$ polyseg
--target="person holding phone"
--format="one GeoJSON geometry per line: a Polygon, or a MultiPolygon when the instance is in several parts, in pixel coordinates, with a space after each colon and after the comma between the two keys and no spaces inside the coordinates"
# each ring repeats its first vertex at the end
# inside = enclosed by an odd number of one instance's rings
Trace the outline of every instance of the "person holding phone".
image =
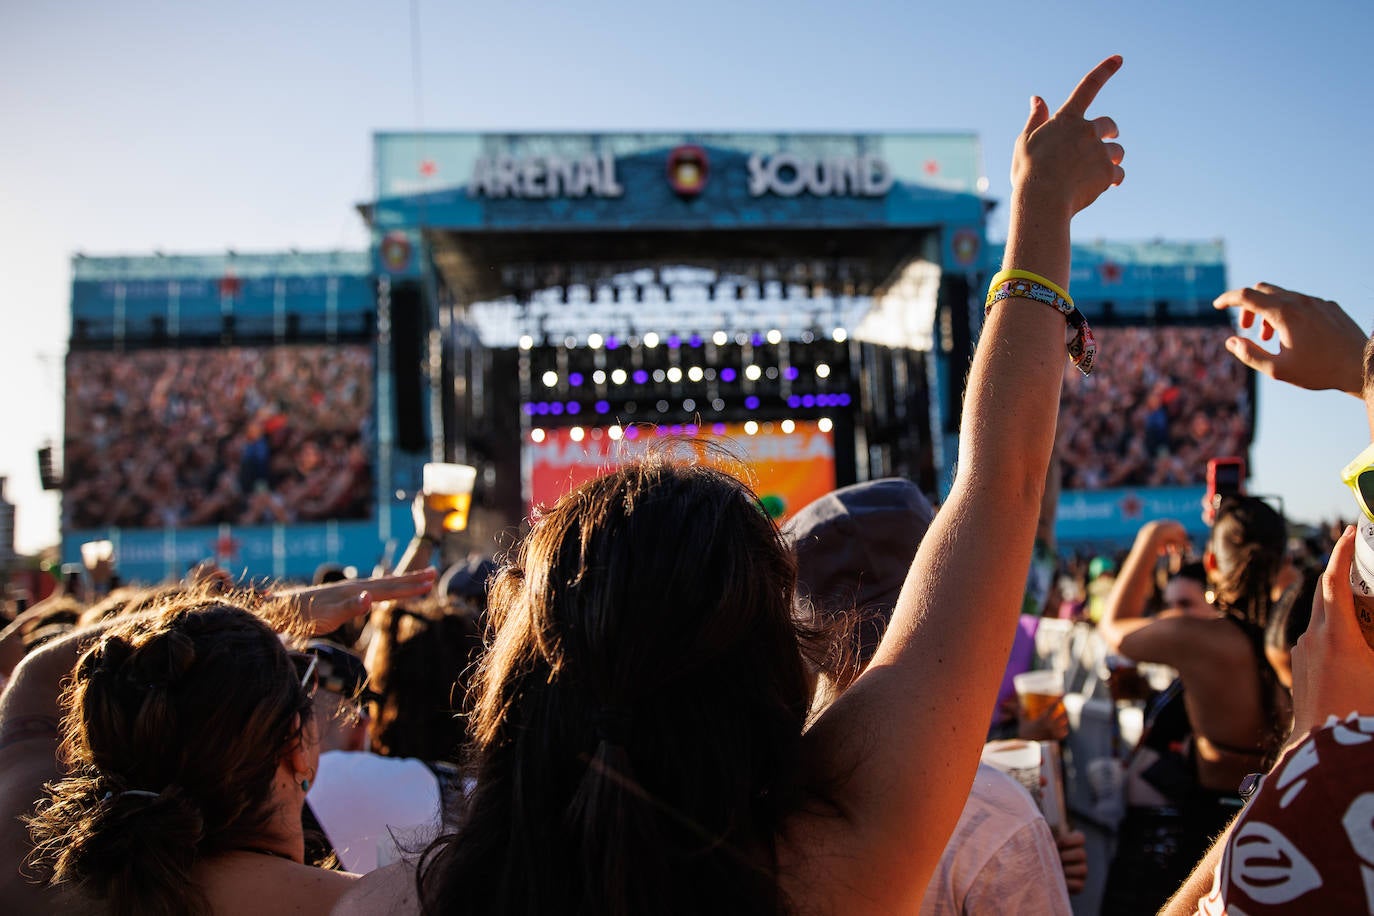
{"type": "Polygon", "coordinates": [[[1191,547],[1185,530],[1177,521],[1153,521],[1142,527],[1106,605],[1099,629],[1110,651],[1135,661],[1165,664],[1179,671],[1179,678],[1152,708],[1147,727],[1128,767],[1128,811],[1120,826],[1117,853],[1108,875],[1104,905],[1109,913],[1155,913],[1241,806],[1240,785],[1247,774],[1266,767],[1287,734],[1291,713],[1289,697],[1266,658],[1265,631],[1286,563],[1287,524],[1267,503],[1252,497],[1231,496],[1220,498],[1203,562],[1214,596],[1215,615],[1165,614],[1147,618],[1143,615],[1153,584],[1156,560],[1162,553],[1185,554],[1191,547]]]}

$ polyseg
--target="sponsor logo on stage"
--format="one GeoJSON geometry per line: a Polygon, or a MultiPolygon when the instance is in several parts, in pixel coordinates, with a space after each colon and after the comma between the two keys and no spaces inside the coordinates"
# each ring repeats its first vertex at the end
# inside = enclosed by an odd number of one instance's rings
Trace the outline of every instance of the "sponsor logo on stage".
{"type": "Polygon", "coordinates": [[[472,197],[533,199],[598,197],[603,198],[618,198],[624,194],[617,177],[615,156],[609,152],[603,154],[568,158],[550,155],[481,157],[476,160],[466,193],[472,197]]]}
{"type": "Polygon", "coordinates": [[[412,246],[405,232],[398,230],[389,233],[384,237],[379,247],[382,260],[388,270],[394,272],[404,271],[410,264],[412,252],[412,246]]]}
{"type": "Polygon", "coordinates": [[[769,155],[754,153],[748,160],[750,196],[757,197],[771,194],[783,197],[795,197],[805,193],[820,197],[882,197],[889,191],[894,181],[893,172],[885,160],[878,156],[810,158],[786,152],[769,155]]]}
{"type": "Polygon", "coordinates": [[[709,173],[709,161],[706,151],[698,145],[684,145],[675,148],[670,152],[667,163],[667,175],[669,183],[677,194],[684,197],[693,197],[701,193],[705,186],[709,173]]]}

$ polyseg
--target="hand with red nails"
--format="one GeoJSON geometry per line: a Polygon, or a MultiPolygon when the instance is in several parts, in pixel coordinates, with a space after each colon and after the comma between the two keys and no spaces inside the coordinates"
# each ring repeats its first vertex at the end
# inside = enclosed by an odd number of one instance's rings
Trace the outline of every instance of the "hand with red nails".
{"type": "Polygon", "coordinates": [[[436,570],[428,567],[418,572],[359,580],[347,580],[277,593],[273,597],[294,599],[302,620],[313,633],[319,634],[331,632],[355,617],[368,613],[375,603],[423,597],[433,589],[437,575],[436,570]]]}
{"type": "Polygon", "coordinates": [[[1325,722],[1328,716],[1343,718],[1353,711],[1374,716],[1374,652],[1365,641],[1357,621],[1350,581],[1350,571],[1355,549],[1355,529],[1349,526],[1335,546],[1313,602],[1311,622],[1292,651],[1294,723],[1291,745],[1325,722]]]}
{"type": "Polygon", "coordinates": [[[1313,297],[1265,283],[1259,283],[1250,287],[1226,291],[1214,301],[1214,308],[1221,309],[1234,308],[1239,310],[1239,328],[1248,329],[1260,320],[1260,340],[1268,341],[1278,334],[1279,351],[1272,354],[1252,340],[1236,335],[1228,339],[1227,348],[1242,363],[1273,378],[1310,390],[1339,390],[1361,398],[1363,383],[1363,351],[1367,336],[1337,303],[1313,297]]]}
{"type": "Polygon", "coordinates": [[[1062,106],[1051,116],[1044,100],[1038,96],[1032,97],[1030,116],[1016,144],[1011,173],[1012,186],[1037,206],[1050,206],[1059,215],[1072,215],[1087,207],[1110,186],[1118,185],[1125,179],[1121,164],[1125,149],[1118,143],[1109,141],[1118,136],[1117,124],[1109,117],[1086,118],[1087,109],[1108,80],[1121,66],[1123,58],[1114,55],[1101,62],[1083,78],[1062,106]]]}

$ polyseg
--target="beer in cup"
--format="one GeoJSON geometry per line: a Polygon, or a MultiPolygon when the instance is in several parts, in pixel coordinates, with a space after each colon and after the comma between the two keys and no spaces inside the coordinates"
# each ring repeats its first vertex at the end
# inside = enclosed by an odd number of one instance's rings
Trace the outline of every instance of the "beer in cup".
{"type": "Polygon", "coordinates": [[[446,511],[444,525],[445,531],[462,531],[467,527],[472,495],[477,469],[467,465],[440,463],[426,463],[423,468],[423,491],[427,507],[432,511],[446,511]]]}
{"type": "Polygon", "coordinates": [[[1022,720],[1033,721],[1043,718],[1055,705],[1062,703],[1064,695],[1063,677],[1061,672],[1050,670],[1037,670],[1018,674],[1012,679],[1018,698],[1022,720]]]}

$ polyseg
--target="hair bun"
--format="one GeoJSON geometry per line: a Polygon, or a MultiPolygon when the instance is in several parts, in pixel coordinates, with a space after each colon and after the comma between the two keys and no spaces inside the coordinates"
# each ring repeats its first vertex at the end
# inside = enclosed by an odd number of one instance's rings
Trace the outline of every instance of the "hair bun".
{"type": "Polygon", "coordinates": [[[189,637],[177,631],[166,631],[152,636],[135,649],[130,655],[127,662],[128,668],[126,676],[135,683],[152,687],[163,687],[174,684],[184,677],[194,664],[196,659],[195,645],[189,637]]]}

